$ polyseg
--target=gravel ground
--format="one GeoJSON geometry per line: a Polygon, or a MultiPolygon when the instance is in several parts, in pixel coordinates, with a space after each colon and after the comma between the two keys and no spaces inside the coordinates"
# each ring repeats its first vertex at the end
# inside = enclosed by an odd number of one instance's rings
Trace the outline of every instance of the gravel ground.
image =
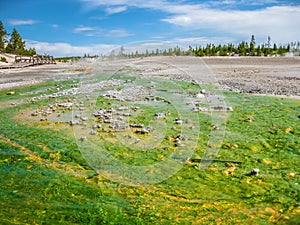
{"type": "Polygon", "coordinates": [[[295,57],[291,58],[285,57],[264,58],[260,57],[248,57],[246,58],[241,57],[237,58],[209,58],[203,59],[206,63],[217,75],[220,84],[224,89],[241,92],[260,94],[282,95],[293,96],[300,96],[300,57],[295,57]]]}
{"type": "Polygon", "coordinates": [[[224,89],[233,91],[260,94],[265,94],[295,96],[300,96],[300,57],[274,57],[270,58],[256,57],[201,57],[185,57],[155,57],[109,61],[100,60],[93,62],[80,62],[77,64],[67,64],[45,65],[20,69],[4,69],[0,70],[0,89],[8,89],[20,86],[34,84],[49,79],[66,79],[72,77],[76,72],[76,68],[81,68],[85,66],[94,68],[94,69],[107,72],[109,70],[113,76],[114,71],[121,68],[130,69],[138,69],[141,76],[166,76],[178,79],[192,80],[198,83],[214,83],[219,84],[224,89]]]}

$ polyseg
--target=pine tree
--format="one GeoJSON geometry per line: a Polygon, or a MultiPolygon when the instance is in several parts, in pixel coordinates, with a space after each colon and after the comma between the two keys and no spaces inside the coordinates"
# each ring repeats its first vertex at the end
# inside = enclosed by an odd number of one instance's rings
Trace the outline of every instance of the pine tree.
{"type": "Polygon", "coordinates": [[[6,52],[16,54],[23,54],[25,50],[25,41],[22,40],[22,38],[15,28],[14,28],[12,33],[8,44],[6,48],[6,52]]]}
{"type": "Polygon", "coordinates": [[[0,22],[0,52],[3,51],[4,51],[6,41],[7,35],[7,31],[6,31],[2,22],[1,20],[0,22]]]}
{"type": "Polygon", "coordinates": [[[255,40],[254,35],[251,36],[250,47],[250,55],[254,56],[255,54],[255,40]]]}
{"type": "Polygon", "coordinates": [[[261,56],[262,52],[260,45],[257,47],[257,56],[261,56]]]}

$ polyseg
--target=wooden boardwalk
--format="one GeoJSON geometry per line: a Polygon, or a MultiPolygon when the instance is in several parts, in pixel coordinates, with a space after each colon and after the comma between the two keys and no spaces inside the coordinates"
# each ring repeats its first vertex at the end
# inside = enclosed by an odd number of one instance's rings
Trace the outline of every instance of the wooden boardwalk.
{"type": "Polygon", "coordinates": [[[53,57],[54,56],[42,55],[34,55],[32,56],[15,56],[15,63],[29,63],[35,65],[50,64],[54,64],[56,63],[53,57]]]}
{"type": "Polygon", "coordinates": [[[6,69],[23,68],[37,65],[50,64],[56,64],[55,60],[54,60],[53,56],[41,55],[35,55],[31,56],[15,56],[15,60],[13,64],[8,65],[0,66],[0,69],[6,69]]]}

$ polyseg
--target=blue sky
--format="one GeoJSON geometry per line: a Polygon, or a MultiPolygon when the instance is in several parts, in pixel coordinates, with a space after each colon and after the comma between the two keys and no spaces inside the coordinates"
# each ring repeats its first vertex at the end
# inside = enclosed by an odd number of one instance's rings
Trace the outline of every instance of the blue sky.
{"type": "Polygon", "coordinates": [[[205,45],[209,43],[223,44],[228,43],[237,43],[241,41],[248,41],[253,33],[258,44],[266,42],[269,35],[272,41],[281,44],[300,40],[300,0],[291,1],[287,0],[204,0],[200,1],[192,0],[62,0],[2,0],[0,4],[0,19],[9,33],[15,27],[26,42],[26,47],[35,47],[40,54],[46,53],[56,56],[62,56],[90,54],[104,54],[117,47],[122,45],[129,51],[146,46],[150,49],[163,48],[174,45],[178,45],[183,47],[205,45]]]}

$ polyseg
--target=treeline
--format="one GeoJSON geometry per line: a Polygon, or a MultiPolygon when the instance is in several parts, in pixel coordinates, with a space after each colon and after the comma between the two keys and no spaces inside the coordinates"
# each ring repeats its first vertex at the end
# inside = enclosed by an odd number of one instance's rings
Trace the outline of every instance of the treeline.
{"type": "Polygon", "coordinates": [[[278,55],[282,56],[291,51],[291,44],[295,45],[295,49],[300,47],[300,43],[298,41],[297,45],[293,43],[282,46],[283,45],[278,46],[275,42],[272,46],[271,42],[271,38],[269,36],[267,43],[256,46],[255,39],[254,35],[252,35],[250,42],[243,41],[237,45],[232,44],[222,45],[207,44],[205,47],[201,47],[191,48],[190,46],[190,51],[194,53],[197,56],[230,56],[234,55],[245,56],[267,56],[278,55]]]}
{"type": "Polygon", "coordinates": [[[20,55],[24,55],[31,56],[36,54],[36,50],[33,48],[25,49],[25,41],[23,41],[21,36],[15,28],[14,28],[12,33],[9,35],[5,29],[3,24],[1,20],[0,22],[0,52],[2,52],[20,55]]]}
{"type": "Polygon", "coordinates": [[[146,49],[145,52],[142,52],[136,51],[129,54],[124,54],[124,47],[122,52],[122,49],[118,55],[124,56],[128,58],[144,57],[157,56],[177,56],[190,55],[193,53],[190,51],[186,51],[179,47],[179,46],[175,46],[177,47],[165,49],[161,49],[151,50],[151,51],[146,49]]]}
{"type": "MultiPolygon", "coordinates": [[[[144,52],[136,52],[128,54],[124,54],[125,49],[122,46],[120,52],[116,55],[123,56],[129,58],[143,57],[152,56],[181,56],[188,55],[204,57],[205,56],[232,56],[236,55],[241,56],[283,56],[290,52],[300,52],[300,42],[292,42],[285,45],[279,45],[279,46],[275,43],[271,45],[271,36],[268,37],[267,43],[259,45],[256,45],[255,38],[253,34],[249,42],[243,41],[235,45],[231,43],[222,45],[208,44],[205,46],[201,46],[191,47],[190,45],[188,50],[185,50],[177,46],[176,47],[162,50],[158,49],[154,51],[145,50],[144,52]]],[[[112,53],[113,56],[116,53],[112,53]]]]}

